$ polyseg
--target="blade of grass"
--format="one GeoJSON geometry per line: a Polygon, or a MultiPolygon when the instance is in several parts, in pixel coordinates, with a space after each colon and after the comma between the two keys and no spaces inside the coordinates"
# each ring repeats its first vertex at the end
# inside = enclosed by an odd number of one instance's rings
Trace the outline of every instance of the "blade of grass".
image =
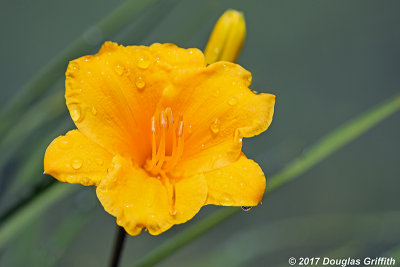
{"type": "MultiPolygon", "coordinates": [[[[267,186],[266,196],[267,195],[302,174],[321,161],[383,120],[400,109],[400,95],[396,95],[384,103],[359,116],[333,131],[314,145],[304,154],[294,160],[281,171],[271,177],[267,186]]],[[[194,240],[221,223],[239,212],[240,208],[221,208],[212,214],[174,236],[152,251],[137,262],[133,266],[152,266],[171,255],[182,247],[194,240]]]]}
{"type": "Polygon", "coordinates": [[[16,121],[11,129],[0,141],[0,171],[4,167],[8,160],[15,152],[20,150],[24,139],[25,141],[30,132],[34,131],[41,125],[63,115],[66,111],[65,101],[63,96],[63,92],[59,91],[55,93],[47,96],[30,108],[28,114],[16,121]]]}
{"type": "Polygon", "coordinates": [[[55,137],[65,133],[67,129],[71,129],[72,125],[72,121],[68,120],[60,121],[55,128],[48,128],[48,131],[29,146],[24,148],[28,150],[28,157],[22,157],[21,161],[18,164],[18,168],[15,172],[11,174],[12,179],[9,179],[10,185],[2,183],[2,187],[8,187],[3,193],[0,189],[0,207],[1,213],[0,220],[15,211],[19,207],[21,203],[25,203],[38,193],[38,189],[39,189],[50,180],[48,176],[37,175],[32,178],[33,174],[41,174],[43,171],[43,160],[46,147],[55,137]]]}
{"type": "Polygon", "coordinates": [[[0,225],[0,250],[12,238],[17,235],[20,230],[26,227],[34,220],[40,216],[47,208],[56,203],[56,201],[68,195],[77,190],[78,186],[73,186],[69,184],[59,183],[54,183],[43,193],[23,207],[16,213],[4,220],[0,225]]]}
{"type": "Polygon", "coordinates": [[[378,211],[380,212],[331,214],[321,214],[287,218],[270,222],[262,222],[254,227],[244,229],[228,238],[218,245],[218,250],[212,250],[207,255],[202,255],[201,259],[195,260],[195,266],[245,266],[253,260],[261,257],[273,260],[274,255],[280,255],[285,251],[296,251],[297,249],[309,247],[323,249],[329,251],[331,256],[341,257],[356,256],[353,254],[346,254],[356,247],[360,251],[373,244],[390,244],[395,241],[400,233],[400,229],[396,226],[400,223],[400,211],[378,211]],[[382,225],[391,230],[383,233],[378,231],[371,231],[371,229],[379,229],[382,225]]]}
{"type": "Polygon", "coordinates": [[[133,18],[147,6],[157,0],[127,0],[115,9],[107,16],[96,24],[91,27],[73,42],[56,57],[41,69],[26,85],[22,87],[20,91],[0,112],[0,139],[10,126],[18,119],[25,108],[41,95],[48,90],[49,87],[62,77],[69,61],[70,60],[79,56],[84,52],[88,52],[102,41],[108,38],[133,18]]]}

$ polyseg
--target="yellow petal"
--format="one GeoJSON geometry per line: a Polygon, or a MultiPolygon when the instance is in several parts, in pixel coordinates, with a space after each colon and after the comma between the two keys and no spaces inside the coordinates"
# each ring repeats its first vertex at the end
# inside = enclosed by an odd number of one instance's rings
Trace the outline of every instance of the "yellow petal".
{"type": "Polygon", "coordinates": [[[217,61],[226,61],[235,62],[242,48],[244,41],[246,33],[246,29],[244,17],[242,13],[235,10],[228,10],[220,17],[215,26],[205,49],[205,54],[206,62],[209,64],[213,63],[217,61]]]}
{"type": "Polygon", "coordinates": [[[203,176],[199,175],[194,177],[186,178],[180,180],[176,182],[175,199],[175,215],[171,215],[171,198],[166,186],[156,177],[150,177],[144,170],[133,165],[126,159],[116,155],[113,160],[112,166],[106,179],[102,180],[101,184],[97,188],[97,195],[105,210],[117,218],[117,223],[125,228],[130,235],[138,235],[144,227],[148,229],[149,233],[156,235],[168,230],[172,225],[185,222],[194,216],[205,202],[207,195],[207,185],[203,176]]]}
{"type": "Polygon", "coordinates": [[[191,74],[182,75],[175,87],[182,88],[172,104],[164,99],[163,106],[172,106],[175,111],[184,115],[185,127],[190,128],[185,137],[185,148],[182,161],[177,168],[177,173],[184,175],[196,171],[206,171],[224,166],[238,159],[241,148],[241,137],[249,137],[259,134],[267,129],[271,122],[274,110],[275,96],[268,94],[256,94],[248,88],[251,81],[251,75],[248,71],[236,64],[225,62],[218,62],[191,74]]]}
{"type": "Polygon", "coordinates": [[[208,186],[208,193],[207,204],[221,205],[226,206],[255,206],[261,202],[266,186],[266,182],[264,174],[258,164],[251,160],[246,158],[246,156],[242,154],[238,161],[219,169],[207,173],[205,176],[208,186]]]}
{"type": "Polygon", "coordinates": [[[44,167],[45,173],[51,175],[60,181],[71,183],[79,183],[85,185],[97,185],[106,175],[107,169],[110,165],[112,158],[111,154],[85,136],[78,130],[73,130],[68,132],[65,136],[61,136],[55,139],[49,146],[46,151],[44,161],[44,167]]]}
{"type": "Polygon", "coordinates": [[[204,57],[198,49],[185,50],[169,44],[165,45],[157,44],[150,47],[138,46],[132,46],[124,47],[112,42],[106,42],[97,55],[85,56],[70,62],[66,74],[66,98],[71,117],[80,131],[94,141],[111,151],[131,158],[139,164],[143,164],[151,151],[151,119],[156,109],[157,105],[165,90],[170,87],[171,81],[175,75],[176,67],[186,70],[204,65],[204,57]]]}

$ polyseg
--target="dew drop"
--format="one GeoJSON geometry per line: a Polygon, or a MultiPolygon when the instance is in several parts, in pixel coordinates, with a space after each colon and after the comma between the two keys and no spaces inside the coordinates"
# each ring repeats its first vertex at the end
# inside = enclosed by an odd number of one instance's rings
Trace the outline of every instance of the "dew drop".
{"type": "Polygon", "coordinates": [[[94,161],[96,161],[97,165],[101,166],[105,163],[104,162],[102,159],[98,158],[94,161]]]}
{"type": "Polygon", "coordinates": [[[248,211],[252,209],[254,207],[250,206],[243,206],[240,208],[244,211],[248,211]]]}
{"type": "Polygon", "coordinates": [[[97,114],[97,109],[94,107],[93,106],[91,111],[94,116],[98,115],[97,114]]]}
{"type": "Polygon", "coordinates": [[[73,70],[79,70],[79,65],[77,63],[73,62],[71,62],[70,65],[71,66],[73,70]]]}
{"type": "Polygon", "coordinates": [[[115,70],[116,73],[120,76],[124,73],[125,69],[124,67],[120,65],[116,65],[115,70]]]}
{"type": "Polygon", "coordinates": [[[140,90],[144,88],[145,86],[145,82],[143,78],[144,77],[138,76],[136,79],[135,83],[137,88],[140,90]]]}
{"type": "Polygon", "coordinates": [[[201,148],[204,149],[205,149],[205,144],[203,144],[205,143],[201,144],[201,148]]]}
{"type": "Polygon", "coordinates": [[[72,105],[70,111],[71,117],[74,122],[80,121],[78,120],[82,117],[81,116],[80,108],[76,105],[72,105]]]}
{"type": "Polygon", "coordinates": [[[82,184],[85,185],[89,185],[90,181],[88,177],[84,177],[83,179],[82,177],[82,184]]]}
{"type": "Polygon", "coordinates": [[[219,133],[220,129],[220,120],[219,122],[218,118],[210,125],[210,129],[213,134],[216,135],[219,133]]]}
{"type": "Polygon", "coordinates": [[[192,126],[190,123],[188,128],[187,126],[187,132],[189,136],[192,132],[192,126]]]}
{"type": "Polygon", "coordinates": [[[63,148],[67,148],[70,147],[70,142],[69,144],[68,140],[63,140],[60,142],[60,146],[63,148]]]}
{"type": "Polygon", "coordinates": [[[232,106],[236,104],[237,103],[237,99],[234,97],[232,98],[228,101],[228,104],[232,106]]]}
{"type": "Polygon", "coordinates": [[[175,214],[176,216],[177,212],[174,208],[174,210],[171,210],[169,211],[170,215],[174,216],[175,214]]]}
{"type": "Polygon", "coordinates": [[[150,61],[149,57],[147,55],[143,55],[142,57],[137,58],[137,59],[136,63],[139,68],[143,69],[147,69],[149,66],[151,62],[150,61]]]}
{"type": "Polygon", "coordinates": [[[79,65],[75,62],[71,62],[68,67],[67,69],[66,76],[73,77],[74,73],[78,70],[79,70],[79,65]]]}
{"type": "Polygon", "coordinates": [[[76,159],[74,160],[73,160],[71,164],[73,169],[77,170],[81,168],[82,166],[82,161],[80,159],[76,159]]]}

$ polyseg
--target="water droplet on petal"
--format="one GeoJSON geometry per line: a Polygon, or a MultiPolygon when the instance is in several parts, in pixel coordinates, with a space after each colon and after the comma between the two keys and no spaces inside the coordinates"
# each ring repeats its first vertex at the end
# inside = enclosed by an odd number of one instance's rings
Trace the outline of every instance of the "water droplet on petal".
{"type": "Polygon", "coordinates": [[[145,82],[143,78],[144,77],[138,76],[135,81],[136,87],[140,90],[144,88],[145,86],[145,82]]]}
{"type": "Polygon", "coordinates": [[[234,97],[232,98],[228,101],[229,105],[233,106],[234,105],[237,103],[237,99],[234,97]]]}
{"type": "Polygon", "coordinates": [[[171,210],[169,211],[170,215],[172,215],[173,216],[177,214],[177,211],[175,210],[171,210]]]}
{"type": "Polygon", "coordinates": [[[203,144],[205,143],[201,144],[201,148],[204,149],[205,149],[205,144],[203,144]]]}
{"type": "Polygon", "coordinates": [[[68,67],[67,69],[66,76],[71,77],[73,77],[74,73],[78,70],[79,70],[79,65],[75,62],[70,62],[68,67]]]}
{"type": "Polygon", "coordinates": [[[73,70],[79,70],[79,65],[75,62],[71,62],[70,65],[71,66],[73,70]]]}
{"type": "Polygon", "coordinates": [[[187,132],[189,136],[192,132],[192,126],[190,123],[188,127],[187,128],[187,132]]]}
{"type": "Polygon", "coordinates": [[[220,120],[219,122],[218,118],[210,125],[210,129],[213,134],[216,135],[219,133],[220,129],[220,120]]]}
{"type": "Polygon", "coordinates": [[[95,107],[92,107],[92,111],[91,109],[93,115],[95,116],[97,113],[97,111],[95,107]]]}
{"type": "Polygon", "coordinates": [[[97,160],[96,158],[96,163],[100,166],[101,166],[105,163],[104,162],[102,159],[98,158],[97,160]]]}
{"type": "Polygon", "coordinates": [[[62,148],[66,148],[70,147],[70,142],[69,144],[68,140],[64,140],[66,139],[62,140],[61,139],[60,145],[62,148]]]}
{"type": "Polygon", "coordinates": [[[120,76],[124,73],[125,69],[124,67],[120,65],[116,65],[115,70],[116,73],[120,76]]]}
{"type": "Polygon", "coordinates": [[[139,68],[143,69],[147,69],[150,65],[150,63],[151,63],[148,55],[145,54],[137,58],[136,63],[139,68]]]}
{"type": "Polygon", "coordinates": [[[81,168],[82,166],[82,160],[78,159],[74,159],[76,160],[73,160],[71,164],[73,169],[74,169],[76,170],[81,168]]]}
{"type": "Polygon", "coordinates": [[[81,113],[80,109],[78,105],[75,104],[70,106],[70,111],[71,117],[74,122],[78,122],[79,121],[81,117],[81,113]]]}
{"type": "Polygon", "coordinates": [[[252,209],[254,207],[250,206],[243,206],[240,208],[244,211],[248,211],[252,209]]]}
{"type": "Polygon", "coordinates": [[[83,177],[81,181],[83,185],[89,185],[90,181],[88,177],[83,177]]]}

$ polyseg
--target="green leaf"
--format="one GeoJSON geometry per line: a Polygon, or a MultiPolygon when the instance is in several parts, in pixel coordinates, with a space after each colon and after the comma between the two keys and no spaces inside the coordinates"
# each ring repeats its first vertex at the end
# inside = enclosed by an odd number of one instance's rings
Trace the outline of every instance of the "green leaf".
{"type": "Polygon", "coordinates": [[[18,234],[20,230],[25,228],[29,226],[33,221],[46,211],[48,207],[57,203],[57,201],[65,197],[75,191],[79,187],[70,184],[60,183],[53,183],[50,187],[37,197],[12,215],[4,220],[0,225],[0,250],[5,246],[7,242],[18,234]]]}

